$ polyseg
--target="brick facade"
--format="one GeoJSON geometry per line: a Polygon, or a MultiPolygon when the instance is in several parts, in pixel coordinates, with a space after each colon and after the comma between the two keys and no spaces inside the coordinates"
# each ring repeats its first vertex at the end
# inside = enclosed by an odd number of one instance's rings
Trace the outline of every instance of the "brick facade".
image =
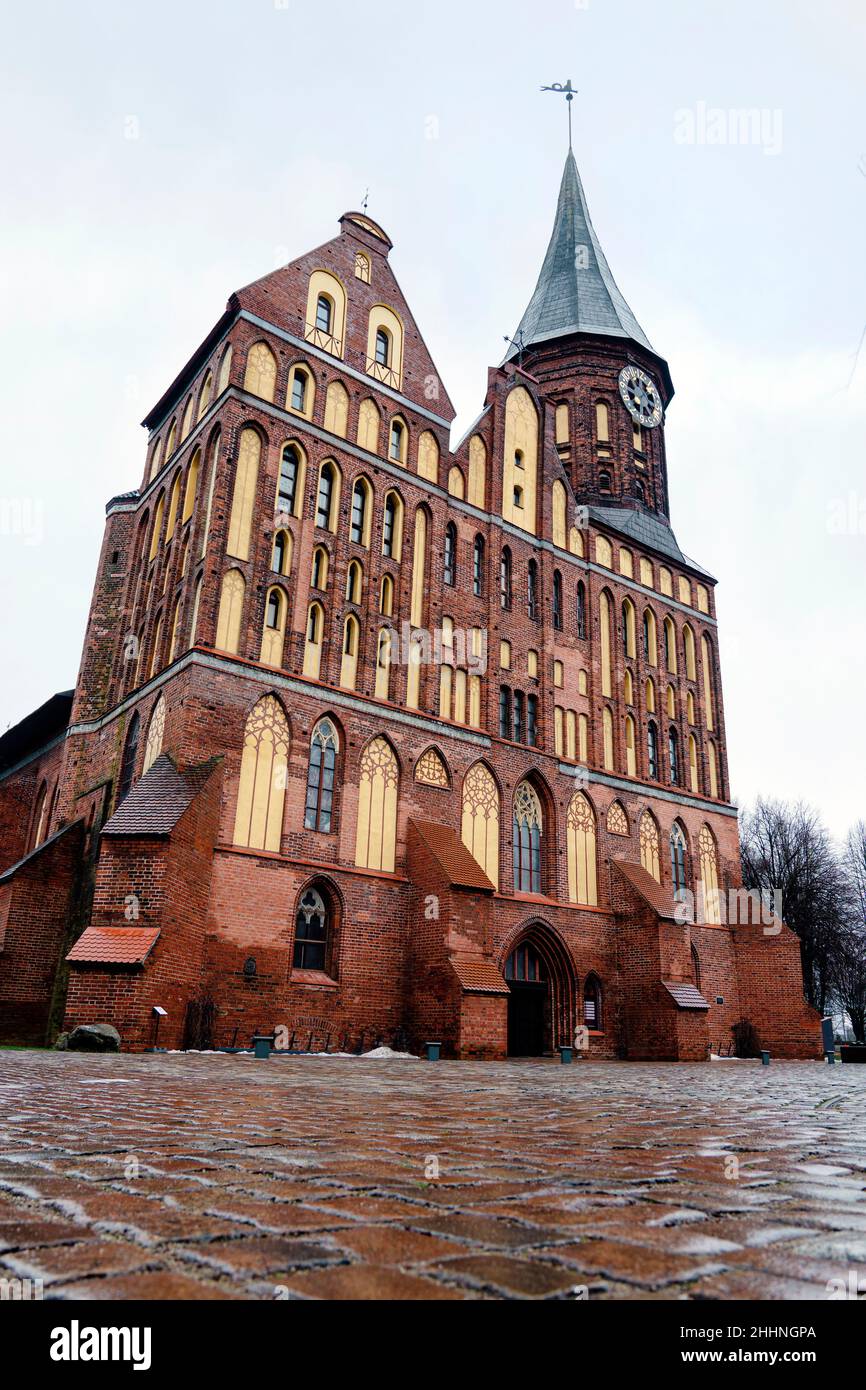
{"type": "Polygon", "coordinates": [[[645,430],[639,451],[616,382],[625,361],[653,374],[667,405],[672,391],[666,364],[641,343],[581,334],[542,344],[490,372],[482,416],[451,452],[453,408],[389,263],[390,241],[361,214],[346,214],[336,239],[231,296],[225,314],[145,421],[150,436],[141,488],[111,500],[80,670],[66,736],[0,770],[0,869],[15,866],[0,965],[0,1001],[22,953],[37,959],[45,981],[40,1004],[10,1015],[9,1033],[51,1035],[58,944],[71,923],[116,929],[131,921],[160,933],[140,963],[71,962],[65,1022],[113,1021],[131,1049],[153,1045],[155,1005],[165,1009],[158,1043],[178,1048],[208,1005],[212,1040],[226,1046],[283,1025],[299,1044],[442,1043],[446,1056],[493,1058],[507,1053],[518,991],[503,982],[513,951],[528,944],[545,984],[537,1051],[570,1041],[587,1014],[590,1056],[700,1059],[743,1018],[781,1055],[818,1055],[818,1023],[803,1004],[798,944],[787,929],[768,937],[759,926],[691,925],[673,920],[669,837],[676,821],[685,837],[688,884],[701,878],[698,838],[709,827],[722,891],[740,885],[736,812],[730,804],[712,578],[682,555],[669,528],[664,429],[645,430]],[[375,697],[379,630],[409,622],[415,580],[414,517],[427,514],[422,629],[483,632],[488,655],[477,711],[440,708],[440,665],[422,666],[417,707],[411,707],[407,666],[393,662],[387,699],[375,697]],[[273,695],[287,721],[287,750],[278,848],[233,842],[249,712],[273,695]],[[394,753],[399,781],[394,870],[358,867],[356,854],[362,757],[371,740],[384,734],[394,753]],[[503,520],[508,400],[522,386],[538,419],[537,509],[528,529],[503,520]],[[499,801],[499,882],[495,886],[462,843],[463,781],[480,760],[493,776],[499,801]],[[332,822],[326,832],[303,828],[312,733],[326,715],[339,741],[332,822]],[[527,778],[543,812],[538,893],[512,890],[512,801],[527,778]],[[597,902],[571,902],[566,844],[569,807],[578,789],[588,797],[595,823],[597,902]],[[160,747],[180,776],[198,778],[191,801],[166,830],[148,830],[147,805],[159,803],[158,777],[141,775],[150,731],[164,714],[160,747]],[[247,555],[230,554],[243,430],[260,440],[247,555]],[[346,327],[324,336],[306,316],[310,276],[324,270],[346,289],[346,327]],[[295,962],[298,904],[314,888],[328,913],[323,968],[295,962]],[[640,893],[616,866],[641,862],[640,819],[650,812],[658,826],[660,898],[640,893]],[[367,324],[383,304],[403,327],[402,368],[377,368],[367,324]],[[307,465],[294,514],[275,519],[282,447],[291,440],[307,465]],[[221,589],[227,569],[244,578],[235,651],[216,649],[221,589]],[[537,703],[536,745],[500,728],[500,686],[537,703]],[[276,585],[285,605],[285,638],[278,666],[260,659],[268,591],[276,585]],[[341,470],[340,511],[333,529],[317,524],[319,466],[328,459],[341,470]],[[137,752],[127,765],[144,818],[139,834],[118,831],[118,790],[136,727],[137,752]],[[324,612],[319,679],[303,674],[311,599],[324,612]],[[272,352],[276,379],[257,395],[245,374],[251,349],[263,342],[272,352]],[[402,501],[402,555],[385,555],[383,511],[389,489],[402,501]],[[340,687],[346,615],[358,617],[360,639],[354,688],[340,687]],[[620,618],[625,601],[656,627],[656,649],[623,636],[620,618]],[[369,485],[370,542],[351,539],[354,483],[369,485]],[[611,691],[604,691],[600,613],[604,596],[612,607],[611,691]],[[558,729],[556,709],[587,726],[585,760],[558,729]],[[36,889],[55,904],[35,936],[15,905],[27,900],[32,921],[36,889]],[[72,895],[77,852],[88,911],[81,921],[58,907],[72,895]],[[472,438],[484,441],[485,496],[471,493],[472,438]],[[419,758],[434,747],[444,769],[440,786],[417,779],[419,758]],[[277,525],[292,536],[288,574],[271,569],[277,525]],[[299,364],[310,376],[304,410],[291,409],[290,381],[299,364]],[[680,1008],[667,986],[680,981],[700,988],[701,1007],[680,1008]],[[436,439],[437,476],[418,471],[421,434],[436,439]],[[378,441],[356,442],[366,401],[378,411],[378,441]],[[310,569],[316,546],[327,552],[328,586],[314,593],[310,569]],[[326,413],[329,385],[345,388],[345,425],[326,413]],[[510,549],[512,595],[503,607],[499,570],[503,545],[510,549]],[[453,584],[442,568],[447,526],[457,528],[453,584]],[[34,846],[36,801],[46,785],[51,804],[34,846]],[[362,593],[345,598],[351,561],[363,564],[362,593]],[[568,536],[557,530],[554,490],[564,490],[568,536]],[[664,619],[674,622],[678,660],[666,661],[664,619]],[[597,437],[597,402],[608,404],[609,438],[597,437]],[[380,611],[383,576],[393,579],[393,612],[380,611]],[[404,453],[392,457],[392,419],[403,423],[404,453]],[[657,765],[649,765],[648,722],[658,728],[657,765]],[[673,728],[681,762],[676,780],[667,753],[673,728]],[[526,599],[530,564],[537,570],[535,610],[526,599]],[[511,643],[511,669],[500,670],[500,642],[511,643]],[[626,717],[634,721],[634,768],[627,745],[626,717]],[[685,628],[694,638],[695,668],[689,669],[685,628]],[[594,980],[599,1018],[585,1000],[594,980]],[[621,834],[607,828],[615,801],[621,834]],[[370,281],[355,273],[366,256],[370,281]]]}

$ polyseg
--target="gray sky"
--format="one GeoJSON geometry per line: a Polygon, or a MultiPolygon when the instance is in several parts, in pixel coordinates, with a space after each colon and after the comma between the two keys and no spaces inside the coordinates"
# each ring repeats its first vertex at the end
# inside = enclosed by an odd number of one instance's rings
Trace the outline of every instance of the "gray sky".
{"type": "Polygon", "coordinates": [[[365,7],[345,0],[152,0],[145,6],[97,0],[7,4],[0,60],[3,148],[0,571],[4,624],[0,730],[75,679],[108,496],[140,483],[146,438],[138,423],[222,311],[229,292],[336,235],[338,216],[370,194],[369,210],[396,242],[391,260],[458,411],[458,431],[471,421],[483,398],[488,364],[497,361],[531,294],[549,236],[566,147],[564,103],[537,88],[573,78],[576,150],[595,226],[619,284],[654,346],[668,358],[677,390],[667,425],[673,522],[683,549],[716,574],[732,790],[743,801],[762,793],[812,800],[838,835],[864,812],[866,647],[862,621],[866,525],[866,347],[853,370],[866,319],[866,11],[861,0],[521,0],[379,0],[365,7]],[[760,112],[744,138],[735,113],[760,112]]]}

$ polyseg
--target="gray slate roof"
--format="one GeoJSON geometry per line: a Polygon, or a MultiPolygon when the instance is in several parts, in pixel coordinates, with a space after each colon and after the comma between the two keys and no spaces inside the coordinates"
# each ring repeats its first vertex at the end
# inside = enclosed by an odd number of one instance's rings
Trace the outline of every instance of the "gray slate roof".
{"type": "MultiPolygon", "coordinates": [[[[554,228],[537,285],[514,338],[522,340],[525,347],[551,339],[578,333],[610,336],[633,340],[649,350],[654,351],[616,284],[593,227],[573,152],[569,149],[562,180],[554,228]],[[577,265],[578,248],[585,248],[586,264],[577,265]]],[[[512,347],[506,356],[506,361],[517,355],[518,348],[512,347]]]]}
{"type": "Polygon", "coordinates": [[[167,836],[180,820],[214,770],[216,759],[184,773],[178,772],[170,756],[163,752],[149,770],[135,785],[103,828],[103,836],[167,836]]]}
{"type": "Polygon", "coordinates": [[[644,511],[621,507],[604,507],[591,505],[588,509],[590,519],[629,538],[637,544],[654,550],[666,556],[715,582],[714,576],[690,558],[681,550],[671,527],[657,516],[644,511]]]}

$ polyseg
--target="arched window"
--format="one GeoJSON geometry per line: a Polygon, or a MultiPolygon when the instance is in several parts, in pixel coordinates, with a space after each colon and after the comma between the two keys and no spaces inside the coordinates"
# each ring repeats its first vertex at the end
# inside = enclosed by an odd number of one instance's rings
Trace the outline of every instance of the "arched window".
{"type": "Polygon", "coordinates": [[[599,491],[603,493],[610,493],[611,489],[611,473],[607,470],[602,470],[599,474],[599,491]]]}
{"type": "Polygon", "coordinates": [[[686,849],[685,835],[679,822],[674,821],[670,836],[671,880],[675,897],[681,898],[687,886],[686,849]]]}
{"type": "Polygon", "coordinates": [[[239,443],[234,487],[227,542],[227,554],[244,561],[249,559],[251,525],[255,504],[258,474],[261,458],[261,438],[256,430],[248,427],[241,431],[239,443]]]}
{"type": "Polygon", "coordinates": [[[625,656],[632,659],[636,657],[635,626],[635,613],[634,606],[629,599],[624,599],[622,607],[622,643],[625,656]]]}
{"type": "Polygon", "coordinates": [[[324,613],[320,603],[313,603],[309,605],[303,668],[303,674],[312,679],[318,680],[320,675],[324,622],[324,613]]]}
{"type": "Polygon", "coordinates": [[[229,386],[232,361],[232,347],[230,343],[224,351],[220,366],[217,387],[217,394],[220,394],[229,386]]]}
{"type": "Polygon", "coordinates": [[[585,1026],[591,1031],[599,1032],[603,1030],[602,997],[601,985],[596,975],[590,974],[585,981],[583,995],[583,1018],[585,1026]]]}
{"type": "Polygon", "coordinates": [[[658,825],[650,812],[646,811],[642,815],[639,826],[639,836],[641,864],[654,879],[660,883],[661,878],[658,825]]]}
{"type": "Polygon", "coordinates": [[[715,744],[711,740],[707,744],[707,750],[709,777],[710,783],[710,795],[714,798],[719,797],[719,779],[718,762],[715,744]]]}
{"type": "Polygon", "coordinates": [[[394,595],[394,582],[391,574],[385,574],[382,578],[381,586],[380,611],[384,616],[393,617],[394,595]]]}
{"type": "Polygon", "coordinates": [[[299,489],[302,473],[302,462],[299,450],[294,444],[286,444],[282,449],[277,500],[277,512],[295,516],[299,501],[299,489]]]}
{"type": "Polygon", "coordinates": [[[339,748],[339,738],[335,727],[329,719],[321,719],[314,729],[311,739],[308,768],[305,809],[305,829],[323,833],[330,833],[332,829],[334,802],[336,765],[339,748]]]}
{"type": "MultiPolygon", "coordinates": [[[[415,514],[414,541],[412,563],[412,574],[410,604],[410,623],[416,628],[424,625],[426,598],[427,554],[428,550],[429,516],[424,507],[418,507],[415,514]]],[[[415,675],[420,677],[420,667],[415,664],[415,675]]]]}
{"type": "Polygon", "coordinates": [[[705,824],[700,831],[699,840],[699,851],[703,892],[704,920],[710,924],[721,924],[721,919],[717,851],[715,839],[709,827],[705,824]]]}
{"type": "Polygon", "coordinates": [[[215,643],[217,649],[236,655],[239,651],[245,589],[244,575],[238,569],[231,569],[224,574],[222,582],[215,643]]]}
{"type": "Polygon", "coordinates": [[[355,277],[365,283],[370,283],[371,276],[370,271],[370,262],[368,257],[363,252],[359,251],[355,255],[355,261],[354,265],[355,277]]]}
{"type": "Polygon", "coordinates": [[[468,499],[469,503],[482,509],[485,505],[487,453],[486,446],[480,436],[474,435],[470,441],[469,448],[469,476],[468,499]]]}
{"type": "Polygon", "coordinates": [[[669,730],[669,763],[670,781],[672,785],[678,785],[680,780],[679,757],[679,745],[678,734],[676,728],[671,726],[669,730]]]}
{"type": "Polygon", "coordinates": [[[556,630],[562,630],[563,624],[562,574],[559,570],[555,570],[553,578],[553,625],[556,630]]]}
{"type": "Polygon", "coordinates": [[[400,562],[402,549],[403,509],[402,502],[397,493],[390,490],[385,497],[383,513],[382,548],[382,555],[400,562]]]}
{"type": "Polygon", "coordinates": [[[391,350],[391,339],[390,335],[386,329],[381,327],[376,331],[375,340],[375,361],[377,365],[387,368],[390,364],[391,350]]]}
{"type": "Polygon", "coordinates": [[[374,401],[369,398],[362,402],[359,408],[357,436],[357,441],[360,446],[371,453],[378,453],[379,445],[380,417],[379,411],[374,401]]]}
{"type": "Polygon", "coordinates": [[[325,461],[322,465],[320,472],[317,502],[316,525],[324,529],[336,531],[337,491],[337,471],[335,465],[330,461],[325,461]]]}
{"type": "Polygon", "coordinates": [[[658,780],[658,744],[657,731],[655,723],[650,721],[648,725],[647,738],[648,776],[654,780],[658,780]]]}
{"type": "Polygon", "coordinates": [[[289,405],[292,410],[309,417],[312,412],[312,398],[313,394],[310,375],[306,368],[301,366],[294,366],[291,371],[289,386],[289,405]]]}
{"type": "Polygon", "coordinates": [[[363,590],[363,569],[358,559],[353,559],[348,566],[345,595],[347,602],[360,604],[363,590]]]}
{"type": "Polygon", "coordinates": [[[678,670],[677,657],[676,631],[673,621],[669,616],[664,619],[664,636],[666,665],[669,672],[676,674],[678,670]]]}
{"type": "Polygon", "coordinates": [[[343,438],[347,438],[349,399],[348,394],[344,386],[338,381],[332,381],[327,388],[325,403],[324,428],[331,433],[343,438]]]}
{"type": "Polygon", "coordinates": [[[696,680],[696,668],[695,645],[694,634],[690,626],[686,624],[683,629],[683,638],[685,657],[686,675],[689,680],[696,680]]]}
{"type": "Polygon", "coordinates": [[[340,685],[346,689],[355,689],[356,684],[360,638],[360,626],[357,618],[354,614],[350,614],[345,618],[343,637],[342,658],[340,676],[340,685]]]}
{"type": "Polygon", "coordinates": [[[650,609],[646,609],[643,618],[643,633],[644,655],[647,662],[653,666],[657,664],[656,621],[654,613],[650,609]]]}
{"type": "Polygon", "coordinates": [[[274,572],[283,575],[288,575],[291,567],[292,547],[292,539],[290,533],[284,530],[276,531],[273,545],[271,567],[274,572]]]}
{"type": "Polygon", "coordinates": [[[485,543],[483,536],[477,534],[473,546],[473,595],[479,597],[483,595],[484,589],[485,543]]]}
{"type": "Polygon", "coordinates": [[[544,961],[530,942],[525,941],[512,952],[505,965],[504,976],[506,980],[524,983],[542,983],[547,980],[547,971],[544,961]]]}
{"type": "Polygon", "coordinates": [[[323,546],[316,546],[313,552],[311,571],[311,587],[320,591],[326,590],[328,584],[329,568],[329,557],[327,549],[323,546]]]}
{"type": "Polygon", "coordinates": [[[542,890],[542,876],[541,859],[543,820],[540,799],[531,784],[525,780],[518,785],[514,795],[513,814],[513,884],[515,892],[540,894],[542,890]]]}
{"type": "Polygon", "coordinates": [[[266,598],[264,623],[259,661],[263,664],[278,667],[282,664],[283,650],[287,610],[286,596],[280,588],[274,587],[269,590],[266,598]]]}
{"type": "Polygon", "coordinates": [[[293,969],[325,972],[331,925],[329,909],[324,898],[317,888],[311,887],[306,890],[300,900],[296,916],[293,958],[293,969]]]}
{"type": "Polygon", "coordinates": [[[581,640],[586,640],[586,587],[582,580],[578,582],[577,589],[576,617],[577,621],[577,638],[581,640]]]}
{"type": "Polygon", "coordinates": [[[465,495],[465,484],[462,471],[455,465],[450,468],[448,476],[448,490],[449,494],[462,500],[465,495]]]}
{"type": "Polygon", "coordinates": [[[496,889],[499,885],[499,839],[500,805],[498,788],[492,773],[483,763],[475,763],[468,771],[464,780],[462,796],[462,821],[461,830],[463,842],[496,889]]]}
{"type": "Polygon", "coordinates": [[[450,787],[450,778],[447,767],[441,755],[436,749],[431,747],[423,753],[416,764],[414,778],[416,782],[446,790],[450,787]]]}
{"type": "Polygon", "coordinates": [[[510,548],[506,547],[501,551],[500,568],[500,605],[503,610],[510,610],[512,606],[512,564],[510,548]]]}
{"type": "Polygon", "coordinates": [[[688,738],[689,782],[691,791],[697,794],[700,790],[698,764],[698,756],[697,743],[694,735],[690,734],[688,738]]]}
{"type": "Polygon", "coordinates": [[[455,523],[449,522],[446,527],[445,532],[443,560],[443,582],[447,585],[453,587],[456,583],[456,557],[457,533],[455,523]]]}
{"type": "Polygon", "coordinates": [[[266,343],[258,342],[251,346],[247,355],[243,389],[263,399],[273,402],[275,394],[277,371],[276,359],[266,343]]]}
{"type": "Polygon", "coordinates": [[[192,516],[196,499],[201,460],[201,450],[196,448],[188,472],[186,482],[181,520],[185,524],[192,516]]]}
{"type": "Polygon", "coordinates": [[[533,694],[527,695],[527,717],[526,740],[527,744],[531,747],[537,747],[538,731],[537,706],[537,697],[533,694]]]}
{"type": "Polygon", "coordinates": [[[615,771],[614,752],[614,732],[613,715],[611,709],[605,705],[602,720],[603,744],[603,764],[606,771],[615,771]]]}
{"type": "Polygon", "coordinates": [[[552,539],[555,546],[565,549],[567,541],[567,528],[566,515],[567,503],[565,487],[557,478],[554,482],[552,489],[552,539]]]}
{"type": "Polygon", "coordinates": [[[142,769],[142,777],[146,774],[162,751],[163,747],[166,715],[166,707],[164,697],[160,696],[153,708],[149,722],[142,769]]]}
{"type": "Polygon", "coordinates": [[[501,738],[511,740],[512,709],[511,690],[506,686],[501,686],[499,696],[499,734],[501,738]]]}
{"type": "Polygon", "coordinates": [[[208,408],[212,393],[212,388],[213,380],[211,371],[208,371],[205,376],[199,397],[199,401],[197,413],[197,421],[201,420],[208,408]]]}
{"type": "Polygon", "coordinates": [[[619,802],[613,802],[608,810],[607,819],[607,832],[625,837],[629,835],[629,826],[625,811],[619,802]]]}
{"type": "Polygon", "coordinates": [[[713,673],[713,662],[710,644],[706,635],[701,636],[701,653],[702,661],[706,728],[710,731],[714,730],[713,673]]]}
{"type": "Polygon", "coordinates": [[[396,756],[391,746],[383,736],[377,736],[366,747],[361,758],[359,785],[355,863],[357,867],[392,872],[395,867],[399,774],[396,756]]]}
{"type": "Polygon", "coordinates": [[[609,415],[608,406],[602,401],[597,401],[595,406],[596,416],[596,434],[598,443],[607,444],[609,441],[609,415]]]}
{"type": "Polygon", "coordinates": [[[527,611],[530,619],[537,620],[538,616],[538,568],[536,560],[529,560],[527,568],[527,611]]]}
{"type": "Polygon", "coordinates": [[[700,992],[702,988],[701,981],[701,967],[699,954],[694,944],[691,944],[691,957],[694,974],[695,986],[700,992]]]}
{"type": "Polygon", "coordinates": [[[645,683],[645,699],[646,709],[648,713],[655,713],[656,705],[655,686],[652,678],[648,677],[645,683]]]}
{"type": "Polygon", "coordinates": [[[625,721],[626,770],[628,775],[634,778],[637,774],[634,718],[630,715],[627,715],[625,721]]]}
{"type": "Polygon", "coordinates": [[[43,782],[36,800],[32,822],[32,829],[31,848],[36,850],[43,841],[46,825],[48,805],[47,788],[47,783],[43,782]]]}
{"type": "Polygon", "coordinates": [[[601,692],[603,696],[610,697],[613,693],[613,636],[612,629],[614,625],[611,596],[604,590],[599,597],[599,618],[601,661],[601,692]]]}
{"type": "Polygon", "coordinates": [[[350,537],[353,543],[361,545],[369,545],[370,513],[370,488],[365,479],[358,479],[354,485],[352,499],[350,537]]]}
{"type": "Polygon", "coordinates": [[[646,490],[644,482],[640,479],[636,479],[634,485],[634,492],[636,497],[641,503],[645,504],[646,500],[646,490]]]}
{"type": "Polygon", "coordinates": [[[390,673],[393,636],[390,629],[382,628],[378,634],[376,672],[374,695],[377,699],[389,700],[390,695],[390,673]]]}
{"type": "Polygon", "coordinates": [[[161,541],[161,535],[165,504],[165,494],[161,493],[158,500],[155,512],[154,521],[148,558],[149,562],[153,560],[158,552],[161,541]]]}
{"type": "Polygon", "coordinates": [[[567,811],[567,858],[569,902],[592,906],[597,905],[597,870],[595,817],[590,802],[582,792],[577,792],[572,798],[567,811]]]}
{"type": "Polygon", "coordinates": [[[138,750],[140,726],[140,717],[138,711],[134,711],[127,730],[118,783],[117,806],[123,801],[132,787],[138,750]]]}
{"type": "Polygon", "coordinates": [[[277,853],[280,849],[289,744],[288,722],[280,702],[271,694],[259,701],[250,712],[245,728],[233,842],[237,846],[277,853]]]}
{"type": "Polygon", "coordinates": [[[179,507],[181,487],[181,474],[178,470],[175,476],[171,487],[165,539],[167,544],[173,539],[179,507]]]}
{"type": "Polygon", "coordinates": [[[324,294],[320,294],[317,299],[315,325],[317,330],[327,335],[331,335],[333,320],[333,304],[330,298],[324,294]]]}
{"type": "Polygon", "coordinates": [[[391,423],[389,438],[389,456],[393,461],[402,462],[405,458],[405,442],[406,432],[403,423],[398,419],[394,419],[391,423]]]}

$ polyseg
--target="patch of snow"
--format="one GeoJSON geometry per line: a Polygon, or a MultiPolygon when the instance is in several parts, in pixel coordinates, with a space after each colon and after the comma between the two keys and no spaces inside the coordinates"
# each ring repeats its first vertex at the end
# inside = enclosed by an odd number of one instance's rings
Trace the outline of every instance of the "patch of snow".
{"type": "Polygon", "coordinates": [[[389,1059],[412,1060],[420,1060],[412,1053],[395,1051],[388,1046],[381,1046],[361,1055],[366,1059],[389,1059]]]}

